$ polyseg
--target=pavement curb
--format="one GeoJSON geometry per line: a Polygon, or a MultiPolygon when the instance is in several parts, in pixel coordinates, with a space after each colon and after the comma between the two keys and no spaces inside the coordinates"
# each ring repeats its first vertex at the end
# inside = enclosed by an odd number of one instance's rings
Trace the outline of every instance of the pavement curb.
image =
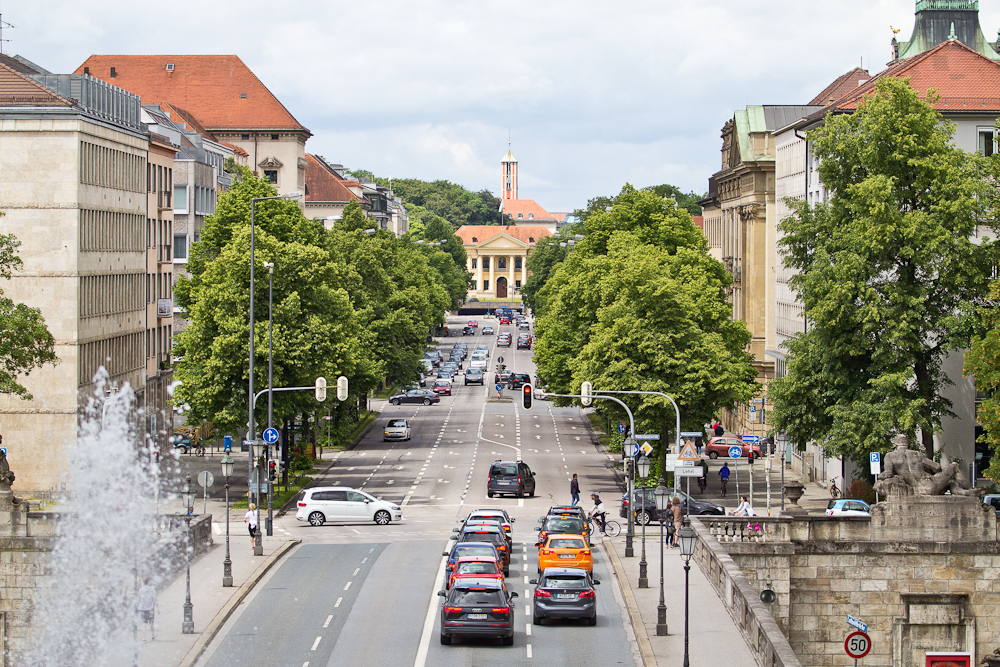
{"type": "Polygon", "coordinates": [[[600,544],[613,568],[620,590],[628,608],[629,618],[634,631],[644,667],[657,667],[657,662],[644,624],[627,577],[624,573],[622,564],[615,549],[607,547],[603,539],[600,544]]]}
{"type": "Polygon", "coordinates": [[[177,667],[192,667],[198,660],[204,652],[209,643],[213,640],[227,620],[255,586],[276,562],[295,546],[302,542],[298,539],[294,539],[285,542],[268,557],[236,592],[212,620],[177,667]]]}

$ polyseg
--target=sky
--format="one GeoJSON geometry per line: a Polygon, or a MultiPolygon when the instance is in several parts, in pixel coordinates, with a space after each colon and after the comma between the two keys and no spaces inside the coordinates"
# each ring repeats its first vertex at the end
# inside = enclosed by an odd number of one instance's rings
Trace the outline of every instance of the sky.
{"type": "MultiPolygon", "coordinates": [[[[909,40],[914,20],[914,0],[698,0],[601,0],[381,0],[367,3],[341,0],[173,0],[169,3],[142,3],[131,0],[0,0],[0,19],[16,27],[3,30],[3,53],[21,55],[55,73],[73,72],[91,54],[237,54],[312,134],[305,150],[351,168],[364,168],[384,177],[450,180],[473,190],[500,191],[500,161],[509,143],[519,162],[519,194],[556,213],[583,207],[591,197],[616,194],[626,182],[638,187],[669,183],[686,191],[706,192],[708,177],[720,168],[721,128],[737,109],[753,104],[806,104],[836,77],[863,63],[874,75],[890,58],[891,25],[909,40]]],[[[980,0],[980,21],[987,39],[995,40],[1000,24],[1000,0],[980,0]]]]}

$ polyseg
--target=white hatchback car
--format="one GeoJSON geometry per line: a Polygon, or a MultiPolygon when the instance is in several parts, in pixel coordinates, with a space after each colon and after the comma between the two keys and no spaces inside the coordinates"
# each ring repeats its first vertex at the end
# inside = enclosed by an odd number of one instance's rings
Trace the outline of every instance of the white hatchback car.
{"type": "Polygon", "coordinates": [[[384,431],[383,440],[410,440],[411,436],[411,427],[406,419],[390,419],[385,426],[384,431]]]}
{"type": "Polygon", "coordinates": [[[320,526],[327,522],[354,522],[373,521],[380,525],[386,525],[393,521],[400,521],[402,517],[400,505],[378,499],[364,492],[347,487],[315,487],[303,490],[303,498],[298,501],[297,520],[307,521],[314,526],[320,526]]]}

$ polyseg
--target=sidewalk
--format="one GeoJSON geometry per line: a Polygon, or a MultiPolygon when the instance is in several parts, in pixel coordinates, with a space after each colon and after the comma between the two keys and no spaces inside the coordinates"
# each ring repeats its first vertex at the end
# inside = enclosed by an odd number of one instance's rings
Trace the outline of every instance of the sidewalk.
{"type": "MultiPolygon", "coordinates": [[[[625,558],[625,536],[604,539],[602,545],[611,562],[630,614],[645,667],[681,664],[684,652],[684,613],[685,575],[679,549],[664,548],[663,555],[664,594],[668,635],[656,636],[656,629],[660,571],[659,524],[647,525],[646,550],[649,588],[638,588],[639,563],[641,556],[641,527],[637,527],[634,543],[635,557],[625,558]]],[[[757,662],[715,590],[705,578],[696,562],[692,558],[690,571],[689,610],[689,656],[692,667],[757,667],[757,662]]]]}
{"type": "MultiPolygon", "coordinates": [[[[143,642],[141,626],[138,634],[140,667],[173,667],[194,665],[199,654],[250,590],[298,541],[279,536],[263,537],[263,556],[253,556],[250,538],[242,518],[245,510],[230,509],[230,558],[232,562],[233,587],[222,588],[223,562],[225,555],[225,503],[209,499],[207,511],[213,515],[214,547],[191,562],[191,597],[193,609],[194,634],[182,634],[183,610],[186,594],[186,578],[184,570],[163,589],[158,591],[158,610],[155,623],[156,639],[143,642]]],[[[168,507],[166,511],[176,511],[180,508],[168,507]]]]}

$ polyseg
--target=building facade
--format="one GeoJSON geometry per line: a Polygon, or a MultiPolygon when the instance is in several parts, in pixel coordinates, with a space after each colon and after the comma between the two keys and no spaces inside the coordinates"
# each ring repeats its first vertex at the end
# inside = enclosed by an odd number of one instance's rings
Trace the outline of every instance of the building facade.
{"type": "Polygon", "coordinates": [[[463,225],[455,233],[462,240],[467,256],[467,269],[474,277],[467,296],[481,300],[503,299],[513,297],[527,281],[528,274],[526,264],[530,251],[538,242],[553,234],[547,228],[538,226],[523,226],[463,225]]]}

